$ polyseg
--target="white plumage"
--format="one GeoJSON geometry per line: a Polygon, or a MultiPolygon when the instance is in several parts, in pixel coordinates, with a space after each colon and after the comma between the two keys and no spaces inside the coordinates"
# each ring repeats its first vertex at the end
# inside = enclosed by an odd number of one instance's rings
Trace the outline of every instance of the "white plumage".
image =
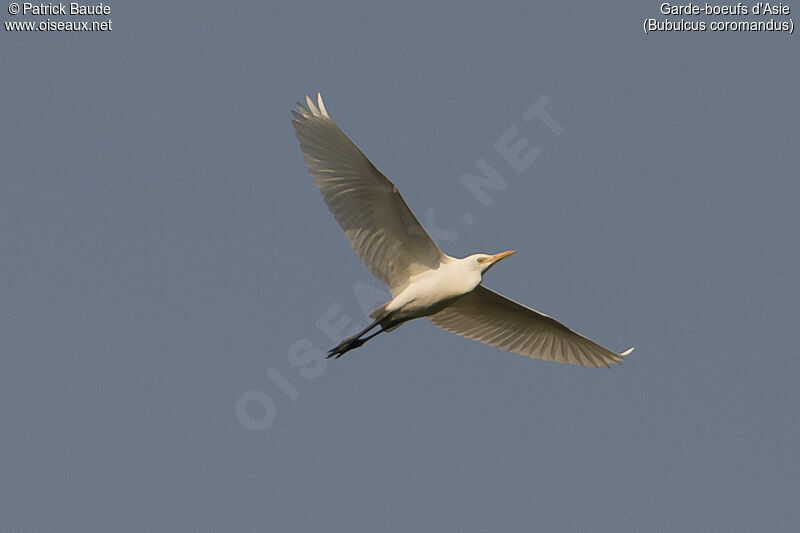
{"type": "Polygon", "coordinates": [[[476,254],[460,259],[445,255],[423,229],[392,182],[382,174],[332,120],[319,94],[316,103],[307,96],[305,106],[299,103],[293,122],[307,166],[326,203],[356,252],[374,275],[387,284],[393,299],[370,314],[374,322],[358,334],[344,340],[327,354],[338,357],[384,331],[390,330],[411,319],[425,317],[442,329],[509,351],[539,359],[592,367],[605,366],[622,361],[634,348],[618,353],[606,349],[548,316],[511,300],[481,285],[482,275],[497,262],[515,252],[509,251],[494,255],[476,254]],[[365,337],[366,333],[379,326],[379,331],[365,337]]]}

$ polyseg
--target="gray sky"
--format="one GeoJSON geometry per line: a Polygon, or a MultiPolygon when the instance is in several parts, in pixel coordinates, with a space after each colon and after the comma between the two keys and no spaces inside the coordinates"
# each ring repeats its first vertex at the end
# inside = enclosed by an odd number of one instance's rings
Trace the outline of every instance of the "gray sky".
{"type": "Polygon", "coordinates": [[[786,32],[642,32],[645,18],[664,20],[655,1],[603,5],[597,2],[487,3],[358,3],[242,2],[237,5],[112,1],[110,16],[88,17],[2,15],[3,21],[113,20],[111,32],[1,32],[0,253],[2,368],[0,375],[0,514],[6,530],[31,531],[792,531],[800,520],[798,303],[800,134],[798,38],[786,32]],[[307,173],[289,120],[293,102],[320,89],[334,119],[397,186],[449,255],[518,250],[486,276],[486,285],[551,315],[614,350],[638,346],[623,366],[606,371],[535,361],[470,342],[416,320],[327,365],[314,358],[366,320],[361,306],[377,307],[382,289],[347,244],[307,173]],[[494,147],[503,134],[525,138],[537,155],[515,170],[494,147]],[[497,172],[505,186],[476,195],[461,184],[461,175],[478,173],[479,159],[497,172]],[[543,100],[553,121],[525,120],[524,111],[543,100]]]}

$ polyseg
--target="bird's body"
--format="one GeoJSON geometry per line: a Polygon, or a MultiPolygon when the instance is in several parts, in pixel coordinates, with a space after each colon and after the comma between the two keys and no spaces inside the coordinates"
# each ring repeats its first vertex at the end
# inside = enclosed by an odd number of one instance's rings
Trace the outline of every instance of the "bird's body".
{"type": "Polygon", "coordinates": [[[545,315],[506,298],[486,288],[481,284],[484,273],[499,261],[513,254],[513,250],[495,254],[475,254],[462,258],[454,258],[443,253],[429,237],[401,197],[397,189],[364,155],[329,117],[319,94],[316,103],[306,96],[306,105],[293,112],[293,122],[309,170],[331,211],[355,250],[373,273],[388,285],[392,299],[371,313],[372,323],[359,333],[346,339],[330,350],[328,355],[337,357],[361,345],[381,332],[392,330],[408,320],[425,317],[442,329],[506,350],[537,358],[594,367],[620,362],[633,348],[620,354],[606,349],[545,315]],[[377,332],[364,336],[376,327],[381,327],[377,332]]]}
{"type": "Polygon", "coordinates": [[[428,316],[442,310],[453,300],[473,290],[481,281],[481,272],[477,269],[469,269],[466,260],[448,257],[435,269],[427,270],[411,277],[408,286],[393,298],[385,307],[385,311],[392,313],[394,317],[406,320],[428,316]]]}

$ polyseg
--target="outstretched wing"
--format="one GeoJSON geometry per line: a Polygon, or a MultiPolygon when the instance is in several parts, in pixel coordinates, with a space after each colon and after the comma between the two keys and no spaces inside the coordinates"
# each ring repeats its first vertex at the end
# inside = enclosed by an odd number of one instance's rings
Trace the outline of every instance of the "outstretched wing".
{"type": "Polygon", "coordinates": [[[308,168],[326,203],[357,253],[372,273],[388,285],[392,294],[398,293],[408,283],[410,276],[428,269],[435,269],[445,257],[417,220],[392,182],[383,175],[329,117],[319,93],[316,104],[306,95],[306,105],[298,103],[299,109],[293,112],[293,123],[308,168]]]}
{"type": "Polygon", "coordinates": [[[613,363],[620,364],[633,348],[619,354],[611,351],[572,330],[550,317],[509,299],[479,284],[477,288],[461,297],[448,307],[427,318],[437,326],[451,332],[498,348],[534,358],[590,367],[609,366],[613,363]]]}

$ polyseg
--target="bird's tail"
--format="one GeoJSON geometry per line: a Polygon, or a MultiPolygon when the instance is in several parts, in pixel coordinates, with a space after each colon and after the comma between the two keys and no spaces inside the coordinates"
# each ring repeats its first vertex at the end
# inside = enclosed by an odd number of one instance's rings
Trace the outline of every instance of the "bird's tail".
{"type": "Polygon", "coordinates": [[[386,310],[386,307],[392,302],[388,302],[373,311],[368,315],[374,320],[379,323],[384,331],[390,331],[396,328],[406,320],[402,319],[399,320],[392,316],[392,313],[386,310]]]}
{"type": "Polygon", "coordinates": [[[388,317],[388,311],[387,313],[386,308],[390,302],[387,302],[370,313],[370,318],[379,322],[388,317]]]}

